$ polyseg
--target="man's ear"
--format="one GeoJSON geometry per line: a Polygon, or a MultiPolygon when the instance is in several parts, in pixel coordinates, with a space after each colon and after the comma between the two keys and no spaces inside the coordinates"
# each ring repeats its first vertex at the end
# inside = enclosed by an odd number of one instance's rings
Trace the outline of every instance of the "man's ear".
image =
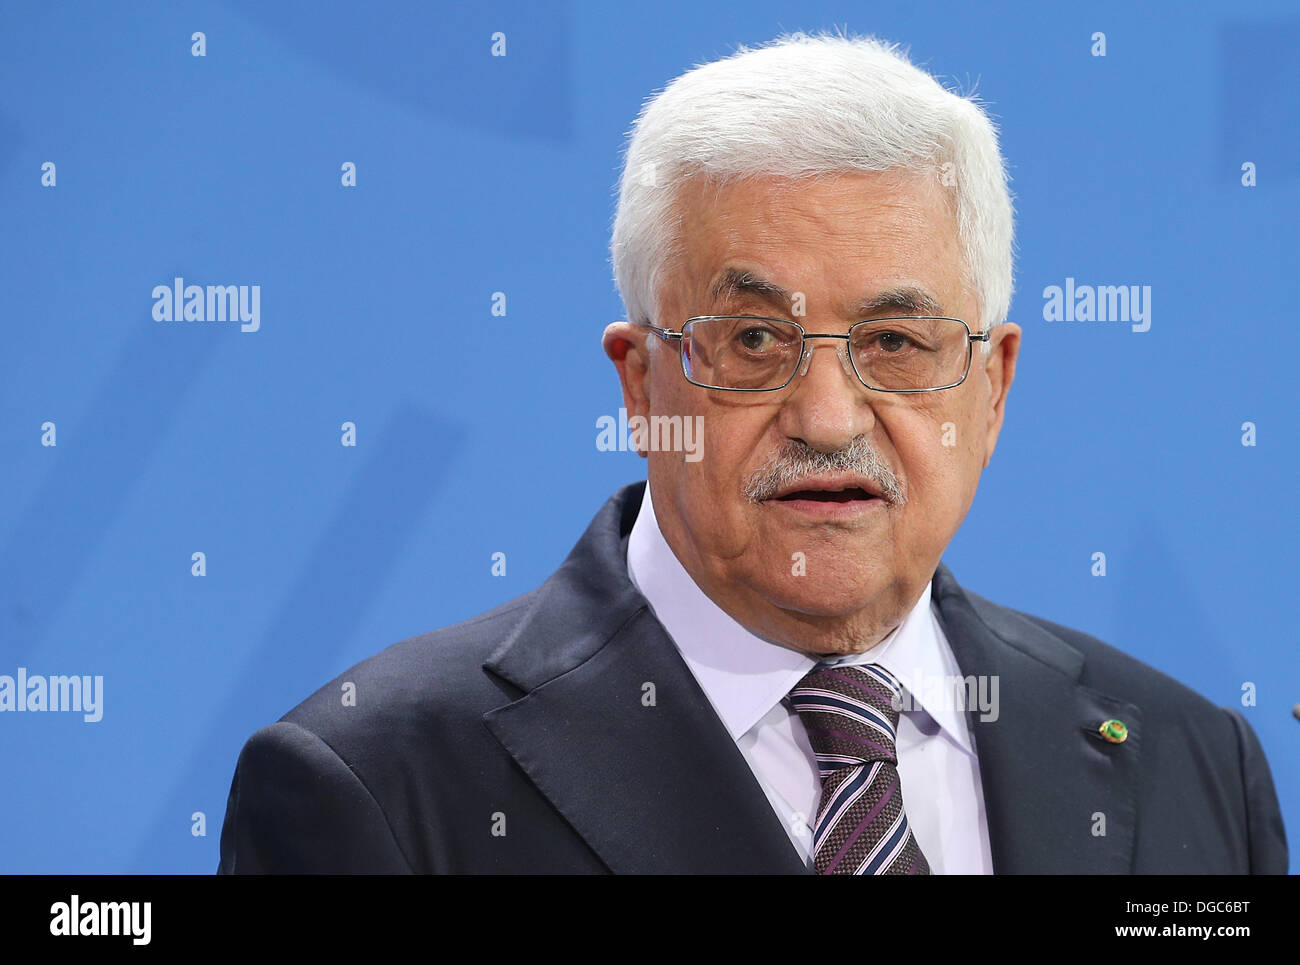
{"type": "Polygon", "coordinates": [[[609,324],[602,335],[602,347],[617,369],[621,384],[624,403],[629,418],[637,414],[648,419],[650,414],[649,385],[649,358],[647,340],[650,333],[647,327],[624,321],[609,324]]]}
{"type": "Polygon", "coordinates": [[[1007,396],[1015,374],[1021,339],[1021,328],[1013,323],[1005,322],[990,329],[990,348],[985,360],[984,371],[989,383],[990,391],[984,468],[990,463],[1003,422],[1007,396]]]}

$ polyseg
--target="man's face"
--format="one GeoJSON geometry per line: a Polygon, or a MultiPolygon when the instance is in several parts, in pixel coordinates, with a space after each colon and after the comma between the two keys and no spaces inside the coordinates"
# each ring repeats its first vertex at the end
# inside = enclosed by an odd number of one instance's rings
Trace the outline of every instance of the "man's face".
{"type": "MultiPolygon", "coordinates": [[[[969,376],[959,387],[929,393],[895,394],[869,390],[841,365],[842,340],[813,340],[810,366],[783,390],[753,394],[707,390],[688,383],[681,370],[679,343],[665,342],[636,326],[618,322],[605,331],[604,347],[619,369],[628,415],[702,417],[703,456],[663,450],[647,453],[657,521],[670,547],[701,589],[744,627],[779,643],[811,653],[861,652],[878,643],[914,605],[967,511],[995,445],[1018,350],[1019,328],[1010,324],[996,327],[988,357],[975,344],[969,376]],[[874,449],[881,462],[870,475],[823,471],[801,475],[774,497],[755,501],[745,488],[787,453],[834,453],[854,443],[874,449]]],[[[680,256],[663,276],[655,324],[678,331],[688,318],[701,315],[757,315],[798,321],[807,332],[842,334],[863,318],[931,314],[960,318],[980,332],[977,295],[966,286],[954,212],[939,180],[888,173],[853,173],[820,180],[759,179],[722,186],[697,178],[685,183],[679,196],[680,256]]]]}

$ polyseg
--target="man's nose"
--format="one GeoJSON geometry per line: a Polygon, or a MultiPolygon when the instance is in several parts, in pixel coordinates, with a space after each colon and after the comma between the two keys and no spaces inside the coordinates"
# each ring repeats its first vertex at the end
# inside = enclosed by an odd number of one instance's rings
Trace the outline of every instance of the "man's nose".
{"type": "Polygon", "coordinates": [[[870,399],[871,392],[859,380],[849,361],[847,342],[840,339],[813,339],[806,343],[805,352],[780,415],[779,426],[787,437],[796,438],[821,451],[831,451],[847,445],[857,436],[869,432],[874,425],[875,418],[870,399]]]}

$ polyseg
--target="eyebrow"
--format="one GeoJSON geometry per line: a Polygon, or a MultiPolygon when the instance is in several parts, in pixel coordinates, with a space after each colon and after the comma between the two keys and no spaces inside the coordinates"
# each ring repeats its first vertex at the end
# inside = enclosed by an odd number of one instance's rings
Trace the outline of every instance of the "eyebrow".
{"type": "Polygon", "coordinates": [[[729,267],[723,274],[710,293],[715,301],[722,299],[728,300],[741,296],[755,296],[762,300],[783,307],[790,305],[791,295],[776,284],[756,276],[753,272],[729,267]]]}
{"type": "MultiPolygon", "coordinates": [[[[902,286],[886,290],[864,300],[857,305],[853,314],[860,318],[885,313],[903,315],[937,316],[944,314],[938,300],[925,290],[915,286],[902,286]]],[[[743,296],[751,296],[785,309],[791,302],[791,295],[781,287],[746,270],[731,268],[724,271],[711,293],[713,300],[728,300],[743,296]]]]}
{"type": "Polygon", "coordinates": [[[859,316],[869,316],[884,312],[903,315],[938,316],[944,314],[939,302],[927,292],[911,285],[885,291],[864,301],[858,306],[855,314],[859,316]]]}

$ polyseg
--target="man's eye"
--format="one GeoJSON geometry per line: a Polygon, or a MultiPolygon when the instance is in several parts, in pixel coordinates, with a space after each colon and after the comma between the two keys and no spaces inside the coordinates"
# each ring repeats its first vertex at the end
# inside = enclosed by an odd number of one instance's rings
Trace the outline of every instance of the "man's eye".
{"type": "Polygon", "coordinates": [[[747,351],[760,352],[771,350],[776,344],[776,338],[770,330],[758,328],[750,328],[741,332],[738,337],[739,344],[747,351]]]}
{"type": "Polygon", "coordinates": [[[897,353],[909,347],[912,343],[911,339],[904,335],[896,332],[880,332],[873,339],[873,345],[888,354],[897,353]]]}

